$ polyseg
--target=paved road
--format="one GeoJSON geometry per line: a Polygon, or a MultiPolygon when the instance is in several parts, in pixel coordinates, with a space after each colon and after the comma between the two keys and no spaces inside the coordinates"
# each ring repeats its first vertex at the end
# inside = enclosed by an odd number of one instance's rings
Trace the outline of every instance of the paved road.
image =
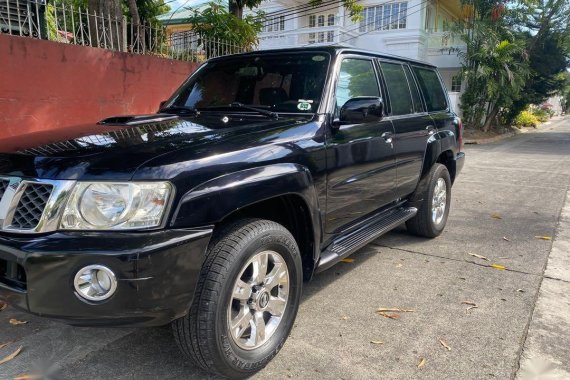
{"type": "MultiPolygon", "coordinates": [[[[516,376],[524,346],[524,363],[535,358],[552,362],[559,374],[570,373],[568,357],[556,357],[556,353],[570,346],[568,332],[564,333],[551,306],[569,309],[569,279],[556,272],[569,257],[562,252],[570,227],[554,243],[559,251],[544,280],[544,273],[553,241],[534,238],[538,236],[554,236],[570,183],[570,120],[552,122],[540,131],[517,136],[507,141],[484,146],[471,146],[466,149],[468,157],[464,170],[453,190],[453,204],[447,229],[441,237],[430,241],[409,236],[403,228],[386,235],[355,254],[353,263],[341,263],[306,285],[300,312],[291,336],[281,354],[255,378],[386,379],[508,379],[516,376]],[[378,307],[411,308],[417,312],[401,314],[400,319],[389,319],[374,313],[378,307]],[[469,310],[463,301],[473,302],[479,307],[469,310]],[[505,270],[491,268],[491,263],[506,266],[505,270]],[[468,254],[485,255],[489,262],[468,254]],[[416,367],[422,358],[426,359],[423,368],[416,367]],[[440,338],[452,349],[443,348],[440,338]],[[379,339],[383,344],[370,344],[379,339]]],[[[101,329],[75,328],[29,316],[9,308],[0,313],[0,342],[17,341],[0,350],[0,359],[23,345],[21,355],[0,367],[0,379],[10,379],[15,376],[49,368],[58,371],[57,379],[196,379],[208,377],[184,362],[173,343],[168,328],[142,329],[101,329]],[[10,317],[29,321],[27,325],[13,326],[8,323],[10,317]]]]}

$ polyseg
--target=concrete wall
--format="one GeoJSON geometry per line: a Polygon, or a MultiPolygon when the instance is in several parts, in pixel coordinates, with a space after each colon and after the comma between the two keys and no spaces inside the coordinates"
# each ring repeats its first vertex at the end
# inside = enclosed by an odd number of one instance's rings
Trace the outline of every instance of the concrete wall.
{"type": "Polygon", "coordinates": [[[154,57],[115,52],[107,50],[12,36],[0,35],[0,148],[8,147],[37,134],[51,134],[55,136],[76,125],[96,122],[106,117],[115,115],[155,113],[160,102],[168,97],[196,68],[197,64],[154,57]]]}

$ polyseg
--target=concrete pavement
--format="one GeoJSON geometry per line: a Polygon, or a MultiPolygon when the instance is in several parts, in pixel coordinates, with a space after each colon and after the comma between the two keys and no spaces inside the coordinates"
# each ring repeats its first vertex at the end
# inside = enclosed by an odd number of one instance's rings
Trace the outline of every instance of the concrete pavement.
{"type": "MultiPolygon", "coordinates": [[[[569,333],[559,319],[559,315],[568,315],[569,298],[567,272],[569,256],[570,229],[558,224],[570,181],[570,119],[551,123],[538,132],[527,133],[495,144],[467,147],[467,163],[453,190],[452,210],[446,231],[439,238],[430,240],[409,236],[403,227],[388,234],[353,255],[354,263],[341,263],[316,277],[313,282],[306,284],[298,318],[289,340],[274,361],[254,378],[385,379],[508,379],[516,377],[522,355],[523,370],[527,360],[538,357],[540,363],[568,372],[569,333]],[[402,313],[398,319],[385,318],[374,312],[380,307],[415,309],[410,313],[402,313]],[[555,242],[535,237],[554,236],[557,230],[555,242]],[[489,261],[468,254],[485,256],[489,261]],[[493,263],[507,269],[492,268],[493,263]],[[475,303],[474,309],[463,302],[475,303]],[[423,357],[425,364],[417,368],[423,357]]],[[[200,379],[209,377],[186,363],[175,346],[168,328],[142,329],[103,329],[75,328],[27,315],[10,308],[0,312],[0,343],[16,341],[0,350],[0,360],[22,345],[23,351],[15,359],[0,366],[0,379],[11,379],[15,376],[49,369],[56,370],[56,379],[92,378],[97,379],[200,379]],[[26,325],[12,326],[7,322],[11,318],[29,321],[26,325]]]]}

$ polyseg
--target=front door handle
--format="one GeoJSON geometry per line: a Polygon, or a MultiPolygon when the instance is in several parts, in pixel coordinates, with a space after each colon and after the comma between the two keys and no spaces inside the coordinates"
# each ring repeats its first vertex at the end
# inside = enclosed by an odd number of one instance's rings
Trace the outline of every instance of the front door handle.
{"type": "Polygon", "coordinates": [[[435,127],[432,125],[428,125],[426,128],[427,131],[430,136],[434,134],[435,132],[435,127]]]}
{"type": "Polygon", "coordinates": [[[392,143],[393,133],[391,132],[384,132],[381,136],[385,141],[387,143],[392,143]]]}

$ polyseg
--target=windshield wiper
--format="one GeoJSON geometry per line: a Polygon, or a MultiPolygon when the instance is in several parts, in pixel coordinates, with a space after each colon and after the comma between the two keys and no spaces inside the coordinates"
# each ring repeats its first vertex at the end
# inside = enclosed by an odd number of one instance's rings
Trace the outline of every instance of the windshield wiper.
{"type": "Polygon", "coordinates": [[[196,114],[199,112],[195,108],[182,106],[168,106],[170,107],[166,107],[159,110],[160,113],[167,113],[180,114],[187,113],[196,114]]]}
{"type": "Polygon", "coordinates": [[[233,102],[228,106],[232,107],[239,108],[256,112],[262,115],[264,115],[272,118],[277,120],[279,117],[277,113],[259,108],[246,105],[242,103],[238,102],[233,102]]]}

